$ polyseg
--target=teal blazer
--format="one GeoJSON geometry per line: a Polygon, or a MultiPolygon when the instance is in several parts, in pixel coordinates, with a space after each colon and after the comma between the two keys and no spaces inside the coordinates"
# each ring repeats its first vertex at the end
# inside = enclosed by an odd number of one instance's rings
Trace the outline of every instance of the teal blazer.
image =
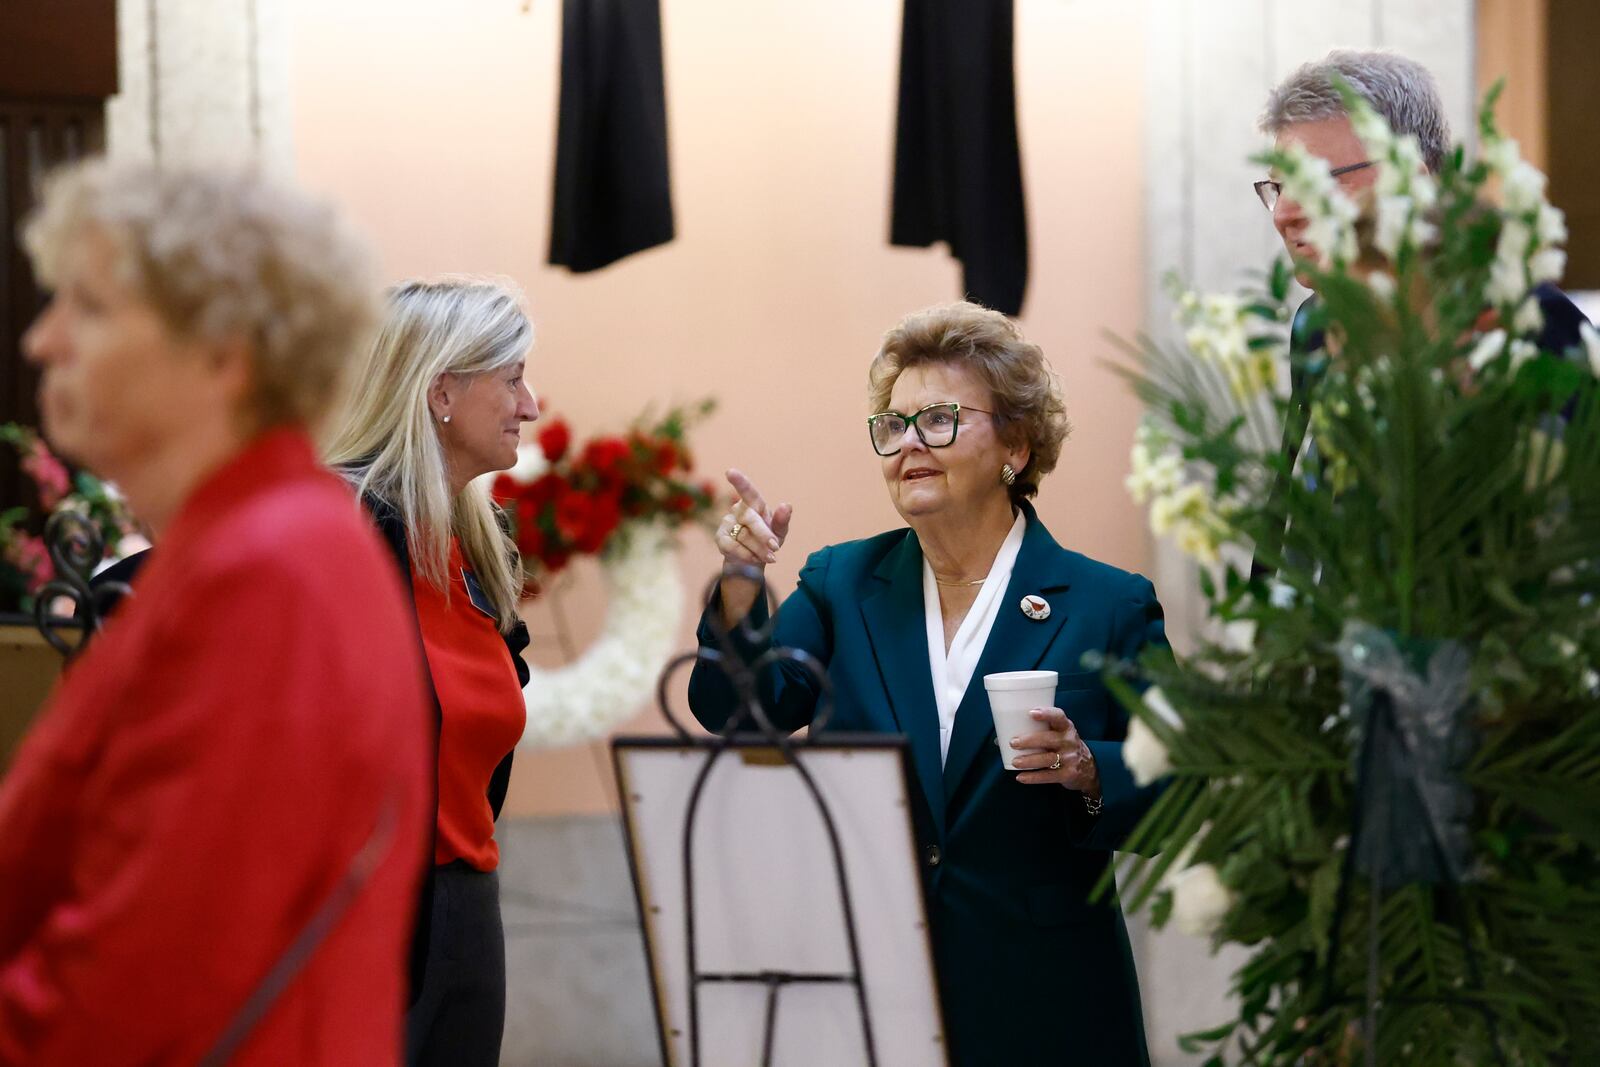
{"type": "MultiPolygon", "coordinates": [[[[1026,502],[1027,529],[1000,612],[958,711],[943,768],[925,622],[920,544],[909,528],[825,548],[808,558],[796,590],[780,607],[771,641],[759,646],[735,635],[740,654],[754,659],[770,644],[805,650],[826,665],[834,693],[828,731],[901,734],[909,740],[915,785],[912,807],[927,898],[951,1063],[955,1067],[1054,1065],[1137,1067],[1148,1064],[1137,982],[1122,915],[1115,901],[1089,902],[1090,893],[1121,843],[1154,799],[1156,787],[1136,788],[1120,754],[1128,717],[1082,658],[1091,651],[1131,660],[1148,643],[1166,644],[1160,605],[1150,581],[1060,547],[1026,502]],[[981,677],[990,672],[1052,668],[1060,674],[1055,703],[1071,718],[1096,758],[1104,793],[1101,814],[1090,817],[1080,794],[1054,785],[1021,785],[1003,768],[981,677]],[[1051,608],[1047,620],[1031,620],[1019,607],[1026,594],[1044,596],[1051,608]]],[[[764,706],[779,727],[794,731],[812,722],[820,687],[805,670],[784,662],[765,672],[760,688],[764,706]]],[[[717,667],[700,662],[690,677],[689,704],[707,729],[721,730],[738,703],[732,687],[717,667]]],[[[698,632],[702,647],[719,647],[709,615],[698,632]]],[[[759,627],[769,620],[762,600],[746,621],[759,627]]]]}

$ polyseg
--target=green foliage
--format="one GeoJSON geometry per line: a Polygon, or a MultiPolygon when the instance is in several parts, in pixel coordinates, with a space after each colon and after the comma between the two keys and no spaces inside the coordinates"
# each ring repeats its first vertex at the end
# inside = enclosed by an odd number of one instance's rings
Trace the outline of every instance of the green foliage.
{"type": "MultiPolygon", "coordinates": [[[[1356,253],[1323,265],[1275,263],[1256,290],[1234,300],[1245,341],[1194,297],[1179,306],[1189,332],[1179,347],[1142,339],[1126,378],[1149,407],[1131,482],[1154,501],[1152,521],[1189,486],[1201,484],[1215,508],[1196,521],[1219,533],[1223,555],[1199,583],[1213,621],[1247,629],[1248,640],[1210,641],[1184,664],[1149,656],[1138,671],[1176,708],[1181,724],[1167,722],[1123,679],[1111,686],[1165,749],[1171,778],[1118,864],[1126,904],[1164,923],[1173,912],[1174,874],[1191,865],[1212,864],[1233,897],[1212,937],[1251,949],[1234,981],[1239,1017],[1185,1039],[1184,1048],[1253,1064],[1401,1063],[1427,1066],[1505,1062],[1526,1065],[1600,1062],[1600,392],[1600,341],[1588,351],[1539,352],[1526,308],[1536,255],[1553,247],[1559,216],[1525,198],[1532,179],[1500,140],[1485,104],[1485,163],[1455,152],[1424,193],[1413,184],[1409,235],[1384,253],[1373,250],[1372,205],[1354,224],[1356,253]],[[1376,894],[1357,876],[1337,930],[1333,923],[1356,797],[1352,715],[1345,702],[1337,645],[1353,619],[1417,642],[1456,640],[1472,650],[1471,699],[1456,712],[1471,719],[1476,748],[1460,775],[1472,790],[1473,865],[1463,886],[1408,885],[1376,894]],[[1308,401],[1304,409],[1269,390],[1241,390],[1235,365],[1262,350],[1291,363],[1308,401]],[[1320,351],[1290,356],[1290,273],[1311,275],[1318,298],[1301,327],[1327,338],[1320,351]],[[1501,210],[1484,205],[1490,173],[1521,187],[1501,210]],[[1308,445],[1292,463],[1278,431],[1304,424],[1308,445]],[[1380,1007],[1375,1034],[1364,1029],[1370,994],[1380,1007]],[[1160,449],[1181,459],[1181,467],[1161,468],[1160,449]],[[1515,226],[1540,235],[1518,249],[1515,226]],[[1507,298],[1508,275],[1524,283],[1507,298]]],[[[1304,161],[1273,154],[1280,172],[1304,161]]]]}

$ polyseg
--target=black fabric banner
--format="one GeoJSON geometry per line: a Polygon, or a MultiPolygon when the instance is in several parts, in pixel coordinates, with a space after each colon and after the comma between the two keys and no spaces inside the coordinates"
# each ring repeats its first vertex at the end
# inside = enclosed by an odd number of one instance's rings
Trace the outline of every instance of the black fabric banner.
{"type": "Polygon", "coordinates": [[[659,0],[564,0],[559,115],[549,262],[579,272],[597,270],[625,256],[673,240],[674,227],[670,188],[659,0]]]}
{"type": "Polygon", "coordinates": [[[1013,0],[904,0],[899,97],[891,230],[891,244],[924,247],[943,240],[963,266],[967,298],[1012,316],[1021,312],[1027,280],[1027,230],[1015,109],[1013,0]]]}

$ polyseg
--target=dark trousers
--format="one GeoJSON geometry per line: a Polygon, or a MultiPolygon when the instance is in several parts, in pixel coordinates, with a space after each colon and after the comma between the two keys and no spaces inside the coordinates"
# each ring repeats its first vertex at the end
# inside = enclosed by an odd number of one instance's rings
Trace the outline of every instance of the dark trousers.
{"type": "Polygon", "coordinates": [[[420,992],[406,1017],[407,1067],[498,1067],[505,1015],[505,945],[496,872],[480,872],[459,861],[435,869],[427,964],[420,992]]]}

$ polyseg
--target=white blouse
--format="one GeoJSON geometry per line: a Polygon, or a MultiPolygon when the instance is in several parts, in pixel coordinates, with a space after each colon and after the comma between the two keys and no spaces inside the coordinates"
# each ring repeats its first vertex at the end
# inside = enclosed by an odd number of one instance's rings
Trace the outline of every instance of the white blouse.
{"type": "Polygon", "coordinates": [[[1026,529],[1026,520],[1020,510],[996,556],[977,596],[946,652],[939,586],[926,556],[923,563],[923,588],[930,664],[939,720],[941,764],[946,760],[955,717],[998,614],[1026,529]]]}

